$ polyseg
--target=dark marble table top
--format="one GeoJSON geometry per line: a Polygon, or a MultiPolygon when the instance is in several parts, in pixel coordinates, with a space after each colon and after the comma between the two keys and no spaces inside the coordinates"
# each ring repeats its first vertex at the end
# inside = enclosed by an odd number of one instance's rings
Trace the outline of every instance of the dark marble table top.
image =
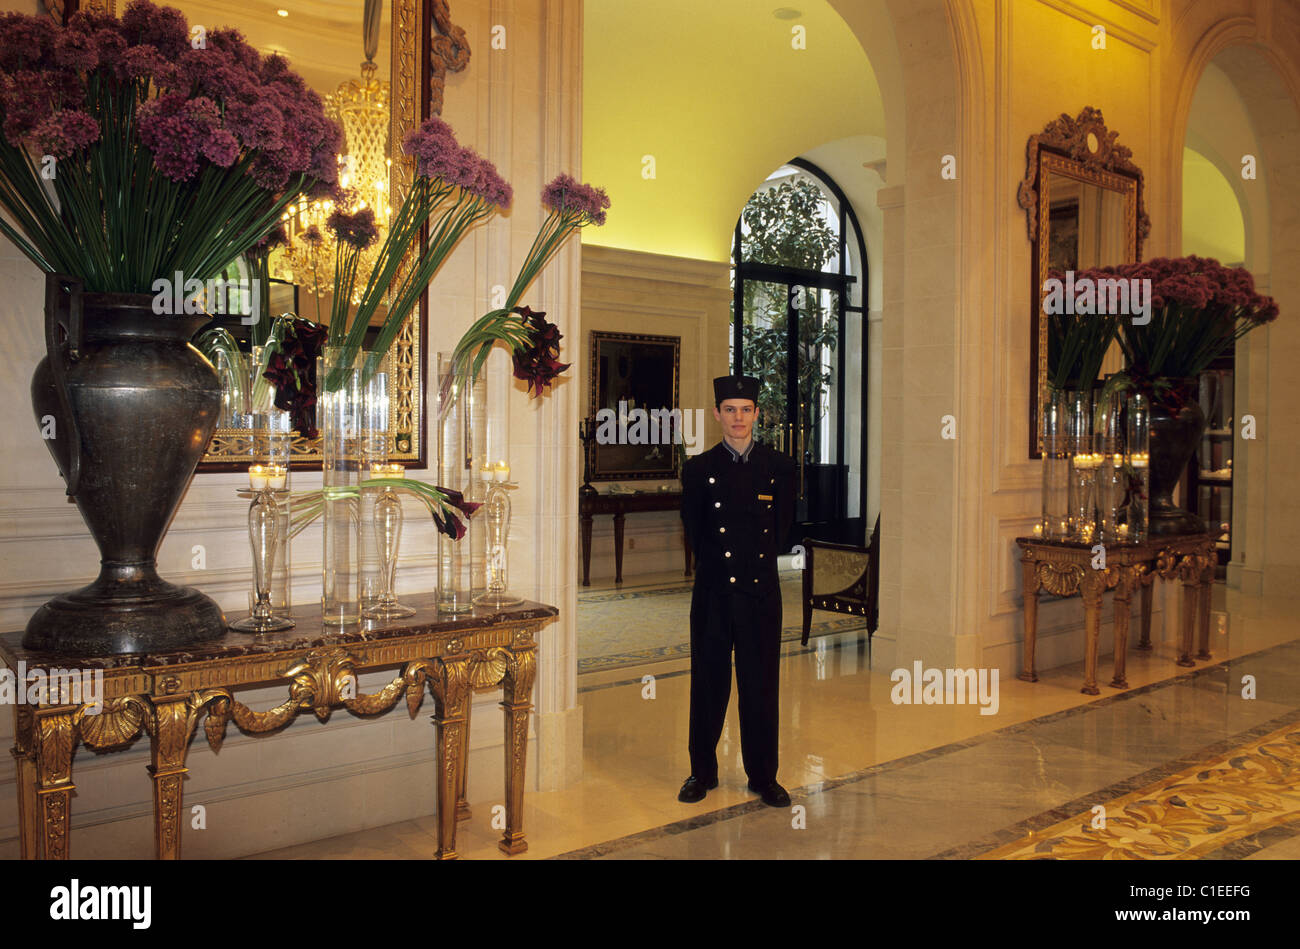
{"type": "MultiPolygon", "coordinates": [[[[221,660],[236,657],[382,641],[388,639],[437,634],[449,637],[503,624],[549,619],[560,614],[556,607],[531,601],[500,610],[476,608],[470,613],[455,616],[437,613],[434,593],[401,596],[401,602],[418,610],[414,616],[381,624],[369,622],[361,628],[349,630],[326,629],[322,623],[320,602],[292,607],[296,627],[280,632],[255,635],[227,629],[222,637],[176,650],[79,658],[28,650],[21,646],[23,631],[0,633],[0,658],[13,668],[21,660],[31,667],[94,668],[152,667],[221,660]]],[[[248,614],[244,612],[226,614],[229,622],[248,614]]]]}

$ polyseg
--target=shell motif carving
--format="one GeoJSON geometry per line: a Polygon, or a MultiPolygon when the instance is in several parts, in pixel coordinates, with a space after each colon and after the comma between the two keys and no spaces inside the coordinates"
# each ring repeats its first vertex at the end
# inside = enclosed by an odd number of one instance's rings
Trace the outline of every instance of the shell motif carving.
{"type": "Polygon", "coordinates": [[[501,647],[488,650],[476,650],[471,655],[468,675],[471,687],[476,690],[490,688],[501,682],[509,666],[509,652],[501,647]]]}
{"type": "Polygon", "coordinates": [[[1055,596],[1070,596],[1078,591],[1084,576],[1084,567],[1079,564],[1067,564],[1059,565],[1041,560],[1036,566],[1038,581],[1042,589],[1055,596]]]}
{"type": "Polygon", "coordinates": [[[145,723],[149,713],[146,704],[138,696],[126,696],[109,701],[100,714],[86,715],[80,721],[80,733],[83,742],[90,747],[104,749],[126,744],[138,735],[145,723]]]}

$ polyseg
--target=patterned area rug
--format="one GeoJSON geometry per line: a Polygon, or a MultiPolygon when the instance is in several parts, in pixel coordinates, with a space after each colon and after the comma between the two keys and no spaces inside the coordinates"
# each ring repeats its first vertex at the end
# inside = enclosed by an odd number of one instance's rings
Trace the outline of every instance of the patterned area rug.
{"type": "Polygon", "coordinates": [[[1100,822],[1088,811],[980,856],[979,859],[1193,859],[1221,850],[1236,841],[1288,824],[1300,824],[1300,726],[1292,724],[1222,755],[1107,803],[1104,828],[1093,825],[1100,822]]]}
{"type": "MultiPolygon", "coordinates": [[[[623,589],[578,593],[578,674],[689,657],[689,623],[692,582],[685,581],[661,585],[636,587],[625,584],[623,589]]],[[[782,571],[783,641],[798,640],[802,633],[801,576],[800,571],[782,571]]],[[[863,618],[814,610],[810,636],[865,629],[863,618]]]]}

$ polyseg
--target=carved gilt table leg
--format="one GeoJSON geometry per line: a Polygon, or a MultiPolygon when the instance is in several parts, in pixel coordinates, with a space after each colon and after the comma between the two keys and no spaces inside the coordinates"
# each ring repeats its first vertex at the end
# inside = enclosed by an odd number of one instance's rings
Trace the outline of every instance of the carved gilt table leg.
{"type": "Polygon", "coordinates": [[[1199,647],[1196,659],[1209,661],[1212,657],[1209,647],[1209,625],[1215,569],[1217,562],[1217,554],[1212,546],[1206,553],[1206,564],[1201,576],[1201,589],[1198,614],[1199,626],[1199,647]]]}
{"type": "Polygon", "coordinates": [[[36,778],[36,803],[39,814],[39,833],[40,853],[46,860],[67,860],[69,855],[70,815],[70,798],[75,786],[72,780],[72,756],[77,739],[75,719],[76,706],[58,706],[50,708],[38,708],[33,713],[34,721],[33,744],[36,778]]]}
{"type": "Polygon", "coordinates": [[[463,766],[462,750],[465,746],[464,732],[468,724],[468,707],[470,696],[468,673],[469,661],[466,657],[446,661],[436,659],[434,672],[429,678],[435,701],[436,740],[438,749],[437,798],[438,826],[438,847],[434,858],[441,860],[458,859],[455,845],[458,793],[461,787],[463,766]]]}
{"type": "Polygon", "coordinates": [[[151,699],[151,715],[147,722],[151,748],[151,764],[148,769],[154,783],[154,811],[156,858],[162,860],[179,860],[181,856],[181,817],[186,753],[197,719],[188,694],[151,699]]]}
{"type": "Polygon", "coordinates": [[[1140,639],[1135,648],[1141,651],[1151,651],[1153,647],[1150,640],[1154,578],[1154,574],[1148,573],[1142,577],[1140,596],[1141,611],[1140,616],[1140,639]]]}
{"type": "Polygon", "coordinates": [[[472,815],[472,811],[467,801],[467,788],[469,745],[473,699],[472,690],[467,699],[465,707],[465,723],[462,732],[462,738],[459,757],[461,763],[459,784],[456,805],[456,821],[464,821],[470,819],[472,815]]]}
{"type": "Polygon", "coordinates": [[[1101,610],[1105,585],[1105,574],[1103,570],[1086,569],[1080,583],[1080,588],[1085,608],[1085,680],[1081,692],[1090,695],[1098,695],[1100,691],[1097,685],[1097,668],[1101,610]]]}
{"type": "Polygon", "coordinates": [[[22,702],[16,702],[14,706],[15,741],[12,751],[16,767],[16,790],[19,827],[20,858],[24,860],[36,859],[39,851],[39,825],[36,795],[37,771],[33,747],[34,716],[32,706],[22,702]]]}
{"type": "Polygon", "coordinates": [[[506,814],[506,828],[498,849],[508,855],[515,855],[527,850],[523,829],[523,803],[528,725],[536,663],[535,648],[516,648],[511,651],[509,665],[502,683],[505,734],[506,814]]]}
{"type": "Polygon", "coordinates": [[[1031,557],[1031,552],[1027,550],[1022,557],[1022,573],[1024,597],[1024,654],[1022,670],[1018,678],[1025,681],[1038,682],[1038,677],[1035,670],[1035,654],[1039,585],[1035,562],[1031,557]]]}
{"type": "Polygon", "coordinates": [[[1116,688],[1129,688],[1126,676],[1126,656],[1129,633],[1132,591],[1140,567],[1133,565],[1123,565],[1118,568],[1118,580],[1113,597],[1114,619],[1114,676],[1110,685],[1116,688]]]}
{"type": "Polygon", "coordinates": [[[1194,633],[1196,626],[1201,594],[1200,572],[1193,564],[1189,565],[1185,559],[1181,572],[1183,583],[1183,604],[1182,631],[1179,654],[1176,664],[1181,667],[1195,667],[1195,662],[1191,657],[1194,633]]]}

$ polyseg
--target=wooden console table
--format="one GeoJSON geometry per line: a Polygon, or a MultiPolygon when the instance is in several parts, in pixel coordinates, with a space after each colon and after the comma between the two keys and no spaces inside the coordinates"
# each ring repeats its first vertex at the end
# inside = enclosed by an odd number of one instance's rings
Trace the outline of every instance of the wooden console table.
{"type": "MultiPolygon", "coordinates": [[[[627,494],[604,494],[580,496],[581,536],[583,563],[582,586],[590,586],[589,576],[593,517],[597,515],[612,514],[614,518],[615,538],[616,584],[622,584],[624,521],[626,514],[655,511],[680,510],[682,495],[680,491],[668,492],[651,492],[627,494]]],[[[692,553],[683,531],[683,544],[685,567],[684,576],[692,576],[692,553]]]]}
{"type": "Polygon", "coordinates": [[[1114,588],[1114,675],[1111,687],[1128,688],[1125,669],[1131,597],[1135,590],[1141,590],[1141,640],[1136,648],[1149,651],[1152,586],[1155,579],[1182,580],[1184,592],[1183,626],[1177,666],[1195,666],[1191,657],[1194,629],[1199,629],[1199,660],[1209,660],[1209,618],[1212,587],[1217,556],[1213,536],[1207,533],[1152,539],[1140,544],[1105,545],[1105,569],[1093,569],[1093,544],[1022,537],[1015,539],[1021,549],[1024,596],[1024,661],[1020,679],[1033,682],[1039,680],[1034,666],[1037,625],[1037,603],[1040,589],[1061,597],[1081,593],[1085,612],[1085,675],[1082,693],[1099,695],[1097,684],[1098,643],[1103,592],[1114,588]]]}
{"type": "Polygon", "coordinates": [[[456,821],[471,816],[465,798],[471,694],[502,687],[506,742],[505,794],[506,826],[500,849],[511,856],[527,849],[522,827],[526,743],[536,658],[536,633],[559,610],[532,601],[504,611],[480,611],[454,618],[437,615],[432,593],[408,598],[417,615],[390,625],[351,632],[324,632],[318,607],[295,608],[295,629],[258,636],[228,631],[222,638],[179,651],[74,659],[25,650],[18,632],[0,635],[0,660],[13,669],[103,671],[102,711],[94,715],[86,704],[64,704],[71,696],[50,694],[48,704],[15,704],[15,747],[21,852],[22,858],[68,859],[71,826],[72,756],[78,741],[96,750],[116,750],[146,732],[151,746],[156,853],[158,859],[179,859],[181,851],[182,791],[186,752],[201,716],[209,745],[219,750],[230,719],[244,733],[267,733],[287,725],[301,711],[310,709],[323,722],[338,705],[363,716],[386,712],[404,697],[410,717],[415,718],[427,685],[434,697],[437,755],[438,860],[455,858],[456,821]],[[252,711],[233,695],[235,688],[287,683],[289,699],[264,713],[252,711]],[[380,692],[358,695],[357,676],[364,669],[399,666],[398,674],[380,692]]]}

